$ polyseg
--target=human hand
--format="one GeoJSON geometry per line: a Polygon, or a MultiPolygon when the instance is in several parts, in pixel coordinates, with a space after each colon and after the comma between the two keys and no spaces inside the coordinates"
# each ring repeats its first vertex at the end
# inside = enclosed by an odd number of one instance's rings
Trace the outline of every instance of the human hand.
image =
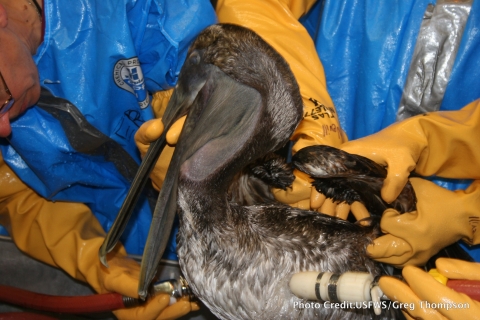
{"type": "Polygon", "coordinates": [[[350,210],[357,220],[361,220],[370,216],[368,211],[362,203],[353,201],[352,206],[345,202],[336,202],[317,191],[311,184],[311,178],[306,174],[298,170],[294,170],[295,179],[291,187],[286,190],[278,189],[271,189],[276,200],[294,207],[296,207],[307,210],[314,210],[328,215],[337,217],[345,220],[350,212],[350,210]]]}
{"type": "MultiPolygon", "coordinates": [[[[175,122],[167,133],[166,138],[168,144],[160,156],[150,175],[154,188],[158,190],[161,188],[172,157],[174,149],[173,147],[177,142],[185,122],[186,115],[175,122]]],[[[164,126],[161,119],[153,119],[146,122],[139,128],[134,137],[137,147],[141,154],[142,158],[146,153],[151,143],[158,139],[161,135],[164,129],[164,126]]]]}
{"type": "MultiPolygon", "coordinates": [[[[382,277],[378,283],[383,292],[393,301],[397,301],[405,305],[403,312],[407,319],[480,319],[480,302],[473,300],[467,295],[457,292],[440,283],[427,273],[413,266],[407,266],[401,271],[406,283],[391,277],[382,277]]],[[[441,258],[436,261],[437,271],[448,278],[455,279],[480,280],[480,264],[451,259],[441,258]]]]}
{"type": "MultiPolygon", "coordinates": [[[[102,264],[98,273],[99,281],[103,284],[101,291],[110,292],[116,292],[129,297],[138,298],[138,281],[140,274],[140,265],[135,261],[128,258],[118,251],[114,251],[106,257],[110,268],[105,268],[102,264]]],[[[182,298],[170,306],[170,296],[167,294],[159,294],[150,298],[143,304],[137,307],[126,308],[113,311],[114,315],[119,319],[176,319],[187,314],[191,311],[199,310],[198,304],[182,298]]]]}
{"type": "Polygon", "coordinates": [[[387,167],[388,173],[381,192],[382,197],[387,203],[391,203],[403,189],[412,170],[421,175],[426,176],[434,175],[445,178],[466,179],[480,179],[480,150],[478,146],[478,137],[480,133],[480,99],[471,103],[460,110],[454,111],[433,112],[413,117],[394,124],[373,135],[345,143],[340,148],[347,152],[361,155],[387,167]]]}
{"type": "Polygon", "coordinates": [[[397,266],[403,266],[407,264],[422,265],[427,262],[429,258],[445,247],[456,242],[461,239],[471,244],[479,243],[480,238],[476,230],[476,225],[480,219],[480,180],[474,181],[470,187],[465,190],[451,191],[438,186],[431,182],[420,178],[411,178],[410,181],[418,198],[417,211],[401,214],[392,209],[385,210],[380,225],[385,235],[374,240],[372,244],[367,247],[367,253],[375,260],[397,266]]]}
{"type": "Polygon", "coordinates": [[[406,138],[408,131],[406,132],[404,127],[400,123],[389,127],[377,133],[360,139],[347,142],[341,145],[340,149],[349,153],[363,156],[370,159],[375,162],[388,168],[387,175],[381,190],[381,197],[388,203],[392,203],[398,196],[403,189],[407,182],[410,174],[415,168],[420,153],[426,142],[421,139],[416,139],[414,135],[410,139],[406,138]]]}

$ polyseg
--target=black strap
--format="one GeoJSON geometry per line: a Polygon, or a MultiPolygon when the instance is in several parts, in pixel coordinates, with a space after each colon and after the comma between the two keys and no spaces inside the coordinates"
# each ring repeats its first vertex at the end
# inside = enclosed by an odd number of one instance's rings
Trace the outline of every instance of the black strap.
{"type": "Polygon", "coordinates": [[[37,10],[37,11],[42,18],[43,18],[43,11],[39,4],[38,4],[37,0],[33,0],[33,2],[37,10]]]}

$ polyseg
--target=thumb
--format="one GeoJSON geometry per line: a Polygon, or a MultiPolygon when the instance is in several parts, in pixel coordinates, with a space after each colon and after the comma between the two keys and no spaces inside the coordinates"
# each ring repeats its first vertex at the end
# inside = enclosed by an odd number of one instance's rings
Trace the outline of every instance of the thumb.
{"type": "Polygon", "coordinates": [[[186,120],[186,116],[182,116],[184,117],[179,118],[170,128],[167,133],[166,138],[167,142],[171,145],[175,145],[177,143],[185,122],[186,120]]]}
{"type": "Polygon", "coordinates": [[[405,186],[408,180],[409,174],[410,176],[410,171],[402,170],[397,170],[389,167],[386,179],[384,181],[381,191],[381,196],[386,203],[392,203],[399,195],[405,186]]]}
{"type": "Polygon", "coordinates": [[[161,119],[151,119],[140,126],[140,127],[135,134],[134,138],[137,146],[143,156],[151,143],[158,139],[164,130],[164,126],[161,119]]]}
{"type": "Polygon", "coordinates": [[[189,313],[189,312],[198,310],[198,304],[194,303],[189,302],[191,301],[185,300],[181,300],[163,310],[159,317],[156,319],[161,320],[171,320],[179,318],[189,313]]]}
{"type": "Polygon", "coordinates": [[[387,262],[394,265],[400,265],[406,262],[413,249],[408,243],[401,239],[389,234],[374,239],[373,243],[367,246],[366,250],[369,257],[375,260],[382,262],[387,262]]]}
{"type": "Polygon", "coordinates": [[[384,200],[388,203],[392,203],[398,196],[401,192],[405,186],[407,182],[411,172],[415,169],[416,164],[411,155],[407,151],[400,149],[397,154],[392,151],[389,155],[387,159],[387,176],[385,180],[381,191],[381,195],[384,200]]]}

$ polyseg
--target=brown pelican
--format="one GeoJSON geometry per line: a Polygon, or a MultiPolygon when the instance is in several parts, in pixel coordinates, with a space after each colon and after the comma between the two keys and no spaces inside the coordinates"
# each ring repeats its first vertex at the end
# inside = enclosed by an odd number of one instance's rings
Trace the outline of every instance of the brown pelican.
{"type": "MultiPolygon", "coordinates": [[[[285,145],[301,118],[303,108],[298,86],[288,65],[278,53],[252,31],[236,25],[220,24],[205,29],[191,46],[177,85],[163,119],[166,129],[181,116],[187,113],[187,118],[159,196],[143,258],[139,294],[142,298],[146,297],[164,249],[174,215],[178,212],[180,219],[177,250],[182,271],[196,296],[206,304],[214,314],[224,319],[347,319],[372,318],[373,310],[361,308],[299,308],[297,302],[303,302],[289,291],[288,282],[293,274],[302,271],[327,271],[335,273],[350,271],[364,271],[376,276],[382,273],[381,266],[368,258],[364,249],[379,233],[377,225],[363,226],[313,212],[298,209],[270,201],[266,204],[247,206],[229,202],[228,190],[236,174],[247,165],[285,145]]],[[[363,160],[328,149],[333,158],[323,157],[323,163],[319,164],[308,158],[312,150],[296,155],[297,166],[313,176],[344,175],[343,166],[357,171],[356,187],[350,187],[337,181],[333,186],[319,187],[325,193],[346,187],[352,192],[340,193],[340,200],[363,200],[374,203],[378,211],[382,212],[382,201],[364,192],[365,184],[373,183],[373,192],[378,193],[386,170],[363,160]]],[[[113,227],[100,253],[101,259],[111,249],[122,230],[122,223],[129,217],[121,216],[117,227],[113,227]]],[[[395,207],[406,209],[415,205],[413,190],[407,188],[395,207]]],[[[144,161],[154,160],[165,140],[163,135],[151,148],[144,161]]],[[[154,164],[148,164],[144,173],[154,164]]]]}

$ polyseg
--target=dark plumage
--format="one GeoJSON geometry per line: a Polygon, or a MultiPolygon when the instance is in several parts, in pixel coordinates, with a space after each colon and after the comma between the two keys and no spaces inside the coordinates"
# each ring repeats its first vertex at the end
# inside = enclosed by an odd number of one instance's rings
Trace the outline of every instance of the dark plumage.
{"type": "Polygon", "coordinates": [[[271,187],[277,188],[285,190],[292,185],[295,178],[293,171],[293,167],[287,163],[285,158],[275,153],[272,153],[247,166],[240,172],[236,174],[229,188],[229,195],[228,200],[235,203],[243,205],[265,204],[275,202],[274,196],[271,192],[271,187]]]}

